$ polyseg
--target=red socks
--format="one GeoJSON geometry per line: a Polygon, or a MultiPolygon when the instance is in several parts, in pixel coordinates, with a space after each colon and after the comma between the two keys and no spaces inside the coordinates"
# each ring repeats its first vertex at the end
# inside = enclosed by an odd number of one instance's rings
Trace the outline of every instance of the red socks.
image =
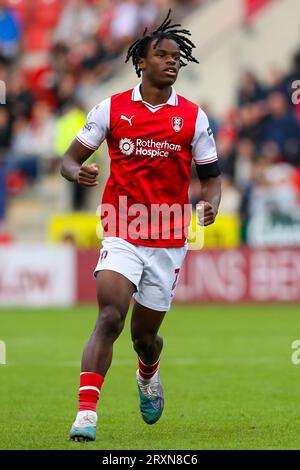
{"type": "Polygon", "coordinates": [[[87,410],[92,411],[96,411],[97,402],[98,400],[102,385],[104,381],[104,377],[99,374],[90,372],[82,372],[80,375],[79,401],[79,411],[85,411],[87,410]]]}
{"type": "MultiPolygon", "coordinates": [[[[104,377],[100,374],[89,372],[82,372],[80,375],[79,402],[79,411],[96,411],[97,404],[102,386],[104,381],[104,377]]],[[[140,358],[138,358],[139,374],[141,378],[148,380],[152,378],[157,371],[159,367],[160,357],[155,364],[149,366],[143,363],[140,358]]]]}
{"type": "Polygon", "coordinates": [[[159,367],[160,357],[155,364],[149,366],[144,364],[138,356],[139,376],[144,379],[148,379],[152,378],[157,371],[159,367]]]}

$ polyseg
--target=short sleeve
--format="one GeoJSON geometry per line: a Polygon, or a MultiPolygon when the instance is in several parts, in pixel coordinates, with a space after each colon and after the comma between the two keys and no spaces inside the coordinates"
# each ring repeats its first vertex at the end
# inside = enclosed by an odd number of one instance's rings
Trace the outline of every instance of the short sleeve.
{"type": "Polygon", "coordinates": [[[194,137],[191,144],[192,148],[192,152],[193,158],[196,164],[203,165],[212,163],[218,160],[216,146],[212,131],[207,117],[203,110],[199,109],[196,122],[195,131],[194,137]]]}
{"type": "Polygon", "coordinates": [[[93,108],[89,113],[87,117],[87,122],[77,134],[76,139],[85,146],[93,150],[97,150],[106,137],[110,127],[110,104],[111,100],[108,98],[93,108]]]}

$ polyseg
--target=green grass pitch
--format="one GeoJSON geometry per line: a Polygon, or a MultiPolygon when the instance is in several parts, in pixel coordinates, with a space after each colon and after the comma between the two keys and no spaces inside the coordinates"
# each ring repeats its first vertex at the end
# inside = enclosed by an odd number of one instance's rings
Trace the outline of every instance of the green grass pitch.
{"type": "Polygon", "coordinates": [[[0,309],[0,339],[6,343],[7,364],[0,367],[0,426],[1,432],[0,449],[153,449],[300,449],[300,365],[293,365],[291,361],[293,340],[300,339],[300,305],[256,305],[212,306],[200,305],[174,306],[166,318],[161,330],[164,337],[164,349],[161,366],[161,374],[165,390],[166,406],[161,420],[153,426],[145,425],[139,416],[137,387],[135,381],[136,357],[130,342],[128,317],[125,329],[115,346],[113,363],[105,382],[98,408],[99,416],[96,441],[92,443],[74,443],[68,440],[68,432],[76,413],[80,358],[85,343],[94,325],[96,314],[96,306],[83,306],[70,309],[48,309],[40,310],[0,309]]]}

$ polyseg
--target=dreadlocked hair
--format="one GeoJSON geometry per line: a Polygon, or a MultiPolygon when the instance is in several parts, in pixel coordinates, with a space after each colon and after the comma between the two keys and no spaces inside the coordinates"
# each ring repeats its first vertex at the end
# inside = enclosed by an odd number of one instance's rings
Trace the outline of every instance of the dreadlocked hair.
{"type": "Polygon", "coordinates": [[[190,30],[182,29],[176,29],[181,27],[181,24],[172,24],[170,17],[172,9],[169,9],[167,16],[161,25],[154,31],[149,33],[147,27],[145,30],[142,37],[134,42],[129,48],[125,62],[128,62],[131,58],[138,77],[141,77],[141,71],[139,67],[139,61],[141,57],[145,57],[146,52],[149,45],[153,40],[156,40],[154,47],[155,49],[162,39],[170,39],[176,42],[180,49],[180,66],[183,67],[187,65],[186,61],[189,62],[199,63],[197,59],[192,54],[192,49],[196,47],[191,40],[185,36],[191,36],[190,30]]]}

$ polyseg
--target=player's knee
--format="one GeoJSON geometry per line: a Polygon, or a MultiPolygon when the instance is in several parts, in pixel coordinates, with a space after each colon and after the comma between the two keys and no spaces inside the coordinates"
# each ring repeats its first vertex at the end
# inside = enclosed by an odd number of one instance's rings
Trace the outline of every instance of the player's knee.
{"type": "Polygon", "coordinates": [[[124,324],[124,320],[121,313],[118,308],[112,305],[108,305],[101,308],[95,330],[98,335],[107,339],[113,340],[117,339],[121,332],[123,328],[124,324]]]}
{"type": "Polygon", "coordinates": [[[152,349],[155,344],[156,340],[156,336],[154,336],[150,334],[144,334],[139,336],[133,335],[132,334],[132,338],[134,349],[137,351],[147,351],[151,349],[152,349]]]}

